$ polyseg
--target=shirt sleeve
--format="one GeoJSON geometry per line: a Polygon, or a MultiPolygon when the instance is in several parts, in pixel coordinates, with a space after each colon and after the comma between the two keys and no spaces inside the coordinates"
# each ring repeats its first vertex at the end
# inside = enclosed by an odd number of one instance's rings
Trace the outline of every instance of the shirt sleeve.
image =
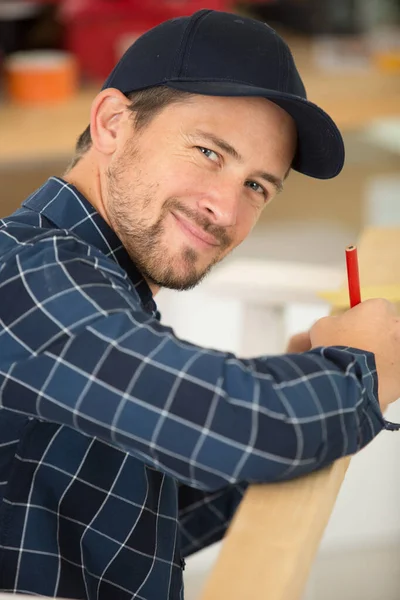
{"type": "Polygon", "coordinates": [[[243,482],[269,482],[296,477],[322,467],[342,456],[354,453],[368,443],[385,426],[377,398],[377,381],[374,356],[365,351],[342,347],[318,348],[304,354],[254,358],[243,360],[231,354],[204,348],[177,339],[172,330],[162,325],[142,308],[136,291],[124,271],[98,251],[66,233],[39,240],[35,245],[8,257],[0,273],[1,302],[0,307],[0,401],[3,408],[36,418],[69,426],[85,434],[98,437],[122,449],[189,486],[210,492],[243,482]]]}

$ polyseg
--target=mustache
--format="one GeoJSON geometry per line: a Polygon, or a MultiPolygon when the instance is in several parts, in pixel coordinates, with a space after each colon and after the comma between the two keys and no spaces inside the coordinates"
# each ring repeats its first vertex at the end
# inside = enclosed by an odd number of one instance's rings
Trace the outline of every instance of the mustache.
{"type": "Polygon", "coordinates": [[[213,224],[205,217],[190,209],[189,209],[178,201],[175,200],[167,205],[166,210],[176,210],[189,219],[200,228],[214,237],[220,244],[222,248],[228,247],[231,243],[231,238],[224,227],[213,224]]]}

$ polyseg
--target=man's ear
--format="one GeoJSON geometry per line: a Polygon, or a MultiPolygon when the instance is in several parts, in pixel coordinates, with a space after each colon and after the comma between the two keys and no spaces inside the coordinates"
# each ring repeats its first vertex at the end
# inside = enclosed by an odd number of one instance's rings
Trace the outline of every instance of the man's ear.
{"type": "Polygon", "coordinates": [[[91,118],[90,122],[93,147],[103,154],[109,155],[114,153],[118,144],[118,137],[121,131],[122,124],[127,117],[127,112],[126,110],[129,105],[129,99],[118,90],[112,88],[101,91],[96,97],[92,104],[91,111],[91,118]]]}

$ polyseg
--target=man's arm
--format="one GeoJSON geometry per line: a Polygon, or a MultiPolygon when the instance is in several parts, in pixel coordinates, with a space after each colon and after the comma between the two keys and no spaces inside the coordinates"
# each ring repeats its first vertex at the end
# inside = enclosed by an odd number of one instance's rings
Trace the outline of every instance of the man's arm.
{"type": "Polygon", "coordinates": [[[142,310],[136,293],[123,271],[100,253],[70,235],[40,239],[34,254],[29,248],[9,257],[1,272],[1,291],[0,318],[3,325],[0,342],[0,398],[2,407],[29,416],[70,426],[86,434],[104,439],[174,477],[180,482],[205,491],[212,491],[241,482],[266,482],[295,477],[319,468],[346,454],[354,453],[371,440],[383,427],[383,418],[378,403],[374,357],[371,353],[341,348],[318,348],[303,354],[241,360],[230,354],[209,350],[178,340],[171,331],[142,310]]]}
{"type": "MultiPolygon", "coordinates": [[[[186,557],[193,553],[198,551],[221,540],[230,524],[232,519],[248,485],[244,483],[231,486],[209,493],[182,485],[179,489],[179,510],[182,551],[182,555],[186,557]]],[[[291,353],[307,352],[311,350],[310,332],[303,332],[293,336],[289,341],[286,352],[291,353]]]]}

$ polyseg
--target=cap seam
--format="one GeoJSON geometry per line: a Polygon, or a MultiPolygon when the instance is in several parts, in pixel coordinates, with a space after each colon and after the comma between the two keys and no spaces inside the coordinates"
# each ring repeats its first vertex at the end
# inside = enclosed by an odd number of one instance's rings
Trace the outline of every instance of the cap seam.
{"type": "Polygon", "coordinates": [[[196,35],[201,23],[208,14],[212,11],[208,11],[208,13],[203,13],[193,26],[192,29],[190,39],[187,46],[185,53],[184,59],[182,61],[181,70],[181,74],[185,76],[187,72],[188,68],[193,45],[196,35]]]}
{"type": "Polygon", "coordinates": [[[278,53],[279,60],[278,71],[278,75],[279,87],[281,88],[283,84],[283,67],[282,69],[283,63],[283,57],[281,45],[278,36],[274,35],[274,39],[278,53]]]}
{"type": "Polygon", "coordinates": [[[198,19],[194,25],[193,24],[191,39],[189,43],[188,41],[188,46],[185,53],[185,57],[182,62],[181,71],[182,75],[186,75],[192,49],[198,29],[201,23],[201,22],[213,11],[209,10],[203,13],[198,19]]]}
{"type": "Polygon", "coordinates": [[[282,83],[283,89],[287,90],[288,88],[289,79],[290,59],[289,52],[285,45],[283,45],[282,48],[282,53],[284,53],[284,57],[285,61],[286,71],[284,74],[284,79],[282,83]]]}
{"type": "Polygon", "coordinates": [[[193,30],[196,26],[199,21],[211,11],[210,9],[204,9],[204,10],[194,14],[190,20],[183,33],[181,41],[176,53],[176,55],[172,65],[171,71],[178,76],[183,69],[183,65],[185,60],[186,48],[189,38],[193,30]]]}

